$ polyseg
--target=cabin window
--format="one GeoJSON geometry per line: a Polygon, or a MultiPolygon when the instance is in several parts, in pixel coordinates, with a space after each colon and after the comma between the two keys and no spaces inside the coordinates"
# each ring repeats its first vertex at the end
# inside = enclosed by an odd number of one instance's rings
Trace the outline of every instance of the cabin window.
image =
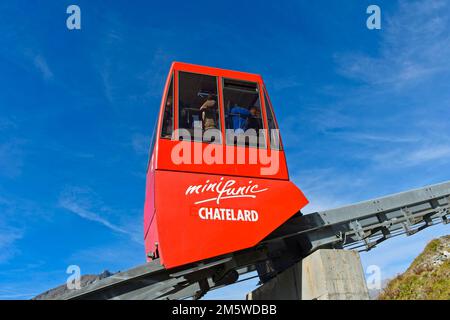
{"type": "Polygon", "coordinates": [[[147,171],[147,173],[150,167],[151,161],[153,154],[154,149],[156,141],[157,133],[157,121],[153,130],[152,136],[151,143],[148,156],[147,171]]]}
{"type": "Polygon", "coordinates": [[[173,75],[172,75],[169,87],[166,98],[164,104],[163,118],[161,136],[163,138],[172,138],[173,128],[173,115],[174,111],[173,96],[173,75]]]}
{"type": "Polygon", "coordinates": [[[227,144],[245,146],[257,147],[265,148],[265,143],[264,129],[261,111],[261,105],[259,95],[259,89],[257,83],[242,81],[231,79],[223,79],[223,92],[225,115],[226,137],[227,144]]]}
{"type": "Polygon", "coordinates": [[[272,149],[277,150],[281,150],[281,146],[280,139],[279,129],[275,120],[273,111],[272,107],[270,103],[266,92],[264,92],[265,107],[269,133],[271,150],[272,149]]]}
{"type": "Polygon", "coordinates": [[[220,142],[220,122],[217,91],[217,78],[213,76],[183,72],[179,72],[179,140],[189,140],[208,142],[220,142]]]}

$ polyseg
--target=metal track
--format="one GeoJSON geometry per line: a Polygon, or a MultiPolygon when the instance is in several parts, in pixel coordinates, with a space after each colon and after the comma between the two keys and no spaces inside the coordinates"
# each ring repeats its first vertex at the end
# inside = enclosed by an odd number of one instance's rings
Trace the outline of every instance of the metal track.
{"type": "Polygon", "coordinates": [[[442,183],[363,202],[335,209],[327,210],[306,215],[297,214],[281,226],[255,247],[219,257],[173,269],[167,270],[156,260],[124,272],[118,273],[79,290],[74,290],[59,299],[181,299],[190,298],[199,299],[209,290],[221,287],[233,283],[243,274],[257,270],[261,281],[265,282],[319,248],[342,248],[363,251],[370,250],[380,243],[392,237],[403,234],[412,235],[430,226],[440,223],[447,224],[450,213],[450,182],[442,183]]]}

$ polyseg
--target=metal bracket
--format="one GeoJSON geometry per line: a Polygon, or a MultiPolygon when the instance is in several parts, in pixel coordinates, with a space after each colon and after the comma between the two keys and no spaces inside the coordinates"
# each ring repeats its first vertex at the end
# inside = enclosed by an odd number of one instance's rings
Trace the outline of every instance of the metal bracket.
{"type": "Polygon", "coordinates": [[[448,208],[443,208],[439,210],[438,211],[437,215],[442,219],[443,224],[448,224],[449,222],[447,215],[450,214],[450,209],[448,208]]]}
{"type": "Polygon", "coordinates": [[[368,251],[376,245],[376,243],[373,243],[368,240],[371,234],[370,232],[365,232],[360,223],[358,220],[354,220],[356,221],[350,222],[350,228],[354,231],[355,235],[355,236],[359,241],[363,241],[367,251],[368,251]]]}
{"type": "Polygon", "coordinates": [[[199,286],[199,290],[194,294],[193,298],[194,300],[198,300],[202,298],[209,290],[210,288],[210,286],[207,279],[202,279],[198,282],[199,286]]]}
{"type": "Polygon", "coordinates": [[[415,223],[414,219],[410,210],[406,207],[403,208],[399,210],[403,215],[405,217],[405,221],[401,223],[402,226],[407,236],[413,235],[419,231],[415,230],[411,229],[411,228],[415,223]]]}

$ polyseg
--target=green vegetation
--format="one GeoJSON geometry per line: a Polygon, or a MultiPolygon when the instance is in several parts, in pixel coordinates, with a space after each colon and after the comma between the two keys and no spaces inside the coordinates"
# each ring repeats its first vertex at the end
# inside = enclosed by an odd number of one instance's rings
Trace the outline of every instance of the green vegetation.
{"type": "Polygon", "coordinates": [[[407,270],[403,274],[398,276],[389,282],[387,286],[377,299],[384,300],[450,300],[450,260],[449,256],[450,246],[450,236],[446,236],[434,240],[429,243],[421,254],[415,259],[407,270]]]}

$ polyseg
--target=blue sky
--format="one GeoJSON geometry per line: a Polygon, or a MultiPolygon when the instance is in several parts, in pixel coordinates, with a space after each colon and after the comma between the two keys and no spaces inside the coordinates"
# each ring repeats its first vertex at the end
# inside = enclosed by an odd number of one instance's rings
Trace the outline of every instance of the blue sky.
{"type": "MultiPolygon", "coordinates": [[[[0,299],[27,298],[66,281],[66,266],[77,263],[84,274],[123,270],[144,262],[142,239],[142,215],[148,147],[166,74],[173,60],[257,73],[263,76],[275,108],[288,158],[291,177],[311,201],[305,212],[329,208],[443,181],[450,180],[450,6],[447,1],[346,1],[291,1],[287,2],[213,1],[154,2],[144,1],[3,1],[0,5],[0,175],[0,299]],[[66,9],[69,4],[79,4],[82,15],[82,30],[70,31],[65,27],[66,9]],[[377,3],[382,9],[382,30],[367,30],[366,7],[377,3]]],[[[449,232],[448,226],[437,226],[411,237],[397,238],[362,256],[364,266],[376,264],[382,267],[382,276],[389,277],[403,271],[429,240],[449,232]]],[[[207,298],[241,298],[256,285],[256,279],[209,293],[207,298]]]]}

